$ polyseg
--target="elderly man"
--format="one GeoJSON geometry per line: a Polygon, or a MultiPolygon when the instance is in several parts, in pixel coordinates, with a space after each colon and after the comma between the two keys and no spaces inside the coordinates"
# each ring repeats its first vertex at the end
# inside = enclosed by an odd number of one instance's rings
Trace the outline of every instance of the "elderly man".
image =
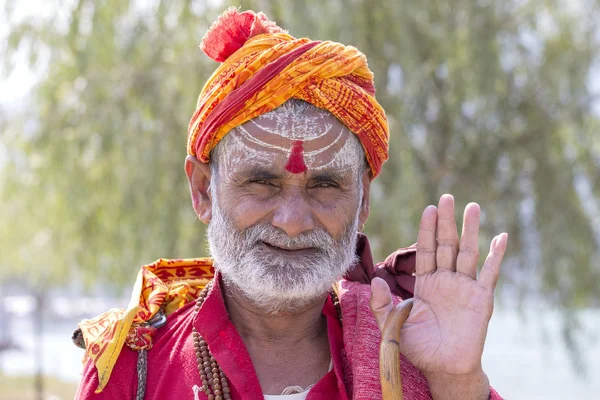
{"type": "Polygon", "coordinates": [[[194,211],[207,226],[211,259],[161,260],[141,268],[128,310],[112,310],[95,319],[83,321],[73,339],[86,349],[87,362],[77,397],[81,399],[380,399],[378,348],[382,327],[396,304],[414,296],[412,310],[401,332],[401,371],[405,399],[477,399],[500,398],[490,387],[480,361],[493,306],[493,293],[507,241],[506,233],[495,237],[481,272],[477,277],[479,206],[473,203],[466,206],[460,242],[454,218],[454,200],[449,194],[441,197],[438,207],[428,206],[423,213],[416,247],[401,249],[375,267],[366,237],[360,232],[369,215],[369,189],[387,156],[388,131],[385,114],[374,98],[373,78],[364,56],[354,48],[335,43],[293,38],[260,14],[229,9],[203,38],[203,51],[222,64],[205,85],[190,124],[186,168],[194,211]]]}

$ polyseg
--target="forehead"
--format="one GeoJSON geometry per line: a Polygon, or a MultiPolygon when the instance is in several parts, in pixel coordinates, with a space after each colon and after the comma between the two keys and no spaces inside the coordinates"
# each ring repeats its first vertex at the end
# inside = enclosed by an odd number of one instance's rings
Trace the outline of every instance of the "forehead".
{"type": "Polygon", "coordinates": [[[284,104],[280,108],[257,117],[237,127],[227,134],[220,145],[224,146],[225,157],[220,157],[220,163],[227,163],[227,169],[240,170],[257,167],[275,170],[284,169],[293,160],[303,162],[307,172],[331,170],[358,170],[364,155],[357,137],[331,113],[315,107],[307,107],[289,106],[284,104]]]}

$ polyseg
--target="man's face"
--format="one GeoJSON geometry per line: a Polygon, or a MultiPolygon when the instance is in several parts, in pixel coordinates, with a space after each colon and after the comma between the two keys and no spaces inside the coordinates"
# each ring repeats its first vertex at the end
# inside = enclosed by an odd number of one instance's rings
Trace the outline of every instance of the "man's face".
{"type": "Polygon", "coordinates": [[[338,276],[342,276],[355,261],[355,244],[364,186],[368,179],[363,179],[364,154],[357,138],[334,117],[327,112],[313,108],[298,114],[297,108],[284,105],[279,109],[248,122],[226,135],[216,153],[217,171],[212,171],[212,217],[208,232],[211,253],[224,278],[235,285],[251,300],[261,307],[273,312],[291,312],[325,293],[338,276]]]}

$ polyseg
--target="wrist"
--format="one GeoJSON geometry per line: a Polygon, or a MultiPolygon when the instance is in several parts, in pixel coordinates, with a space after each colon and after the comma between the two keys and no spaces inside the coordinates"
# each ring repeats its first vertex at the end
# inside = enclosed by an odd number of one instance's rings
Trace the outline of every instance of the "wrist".
{"type": "Polygon", "coordinates": [[[471,374],[458,375],[443,373],[425,373],[433,400],[488,400],[490,395],[490,388],[488,378],[482,369],[471,374]]]}

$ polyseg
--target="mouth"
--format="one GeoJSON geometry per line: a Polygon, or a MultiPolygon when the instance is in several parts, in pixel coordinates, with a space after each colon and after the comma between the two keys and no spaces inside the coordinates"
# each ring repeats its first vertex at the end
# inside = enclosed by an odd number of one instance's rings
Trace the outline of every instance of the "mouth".
{"type": "Polygon", "coordinates": [[[294,256],[309,255],[314,254],[319,250],[313,247],[295,248],[286,248],[265,242],[261,242],[259,243],[269,250],[284,254],[294,256]]]}

